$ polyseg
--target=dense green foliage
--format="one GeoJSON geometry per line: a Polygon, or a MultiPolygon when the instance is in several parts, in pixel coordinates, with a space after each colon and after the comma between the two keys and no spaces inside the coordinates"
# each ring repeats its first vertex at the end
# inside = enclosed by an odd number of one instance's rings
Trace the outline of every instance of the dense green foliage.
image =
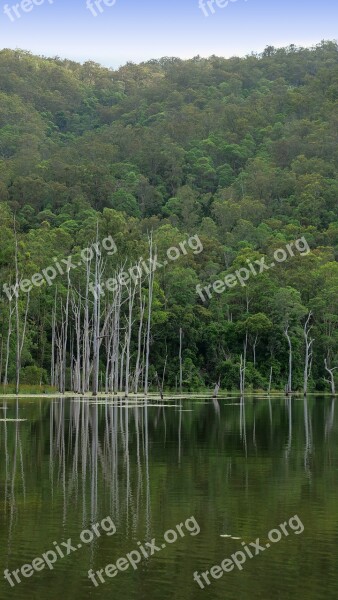
{"type": "MultiPolygon", "coordinates": [[[[293,345],[294,388],[302,385],[304,358],[303,328],[305,315],[312,311],[313,359],[310,386],[326,390],[324,359],[333,367],[338,366],[338,179],[338,45],[332,42],[324,42],[312,49],[266,49],[262,55],[227,59],[219,58],[183,60],[168,57],[138,65],[128,64],[115,72],[91,62],[82,65],[66,60],[35,57],[24,51],[0,51],[0,285],[14,281],[14,214],[18,233],[20,272],[29,277],[53,263],[53,259],[75,254],[94,240],[97,220],[101,237],[112,234],[119,250],[112,260],[133,264],[147,253],[147,233],[152,230],[160,256],[187,237],[198,234],[205,250],[197,255],[190,253],[157,272],[152,320],[151,375],[162,370],[167,355],[165,386],[174,388],[178,376],[179,330],[183,329],[183,376],[185,390],[212,385],[220,376],[224,388],[238,388],[240,355],[243,351],[243,340],[248,336],[246,385],[265,389],[273,366],[273,388],[283,388],[287,379],[288,347],[284,332],[286,317],[293,345]],[[267,255],[304,235],[312,251],[306,256],[296,256],[239,286],[202,303],[195,290],[198,283],[204,286],[254,260],[267,255]]],[[[43,286],[32,291],[22,360],[24,383],[49,383],[51,352],[50,325],[55,288],[43,286]]],[[[8,330],[8,297],[1,295],[2,371],[8,330]]],[[[10,338],[9,380],[15,376],[15,333],[10,338]]],[[[66,294],[66,277],[58,281],[59,294],[66,294]]],[[[20,312],[24,315],[26,298],[20,295],[20,312]]],[[[81,279],[80,268],[74,277],[81,279]]]]}

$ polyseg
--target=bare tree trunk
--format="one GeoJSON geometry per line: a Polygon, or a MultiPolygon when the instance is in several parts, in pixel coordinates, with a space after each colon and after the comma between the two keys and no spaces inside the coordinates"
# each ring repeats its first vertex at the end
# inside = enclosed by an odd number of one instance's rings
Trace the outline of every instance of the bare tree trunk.
{"type": "Polygon", "coordinates": [[[75,393],[80,393],[81,389],[81,298],[79,293],[77,299],[74,294],[72,301],[72,309],[74,317],[75,331],[75,344],[76,354],[74,358],[74,374],[73,389],[75,393]]]}
{"type": "MultiPolygon", "coordinates": [[[[148,276],[148,314],[146,336],[146,347],[145,370],[144,393],[147,397],[149,386],[149,366],[150,344],[151,323],[152,303],[153,295],[154,273],[153,240],[152,233],[149,238],[149,258],[150,268],[148,276]]],[[[156,258],[156,251],[155,253],[155,260],[156,258]]]]}
{"type": "Polygon", "coordinates": [[[327,359],[325,358],[324,360],[325,370],[329,373],[330,377],[330,381],[329,381],[331,389],[331,393],[334,397],[336,395],[336,391],[335,384],[334,375],[333,371],[337,369],[337,367],[329,368],[327,359]]]}
{"type": "MultiPolygon", "coordinates": [[[[0,383],[2,380],[3,362],[3,352],[4,338],[2,333],[1,338],[1,342],[0,359],[0,383]]],[[[2,330],[3,332],[3,329],[2,330]]]]}
{"type": "Polygon", "coordinates": [[[269,396],[271,392],[272,381],[273,367],[271,365],[270,371],[269,382],[268,391],[269,396]]]}
{"type": "Polygon", "coordinates": [[[158,374],[157,370],[155,374],[155,375],[159,392],[161,400],[163,400],[164,395],[163,394],[163,386],[161,384],[158,374]]]}
{"type": "Polygon", "coordinates": [[[16,394],[20,393],[19,392],[20,378],[21,365],[21,361],[26,330],[30,297],[28,292],[27,297],[26,308],[24,318],[23,326],[21,336],[20,335],[20,322],[18,304],[18,299],[16,299],[16,312],[17,334],[17,348],[16,371],[16,394]]]}
{"type": "Polygon", "coordinates": [[[258,335],[256,335],[256,336],[253,343],[253,355],[254,367],[256,367],[256,349],[258,341],[258,335]]]}
{"type": "Polygon", "coordinates": [[[243,396],[245,391],[245,384],[246,364],[247,349],[248,339],[248,333],[246,333],[246,335],[244,343],[244,350],[242,355],[241,353],[240,362],[240,390],[241,396],[243,396]]]}
{"type": "Polygon", "coordinates": [[[183,381],[183,374],[182,355],[182,328],[180,328],[179,335],[179,367],[180,371],[179,374],[179,383],[180,395],[182,395],[183,381]]]}
{"type": "Polygon", "coordinates": [[[220,388],[220,386],[221,380],[219,376],[218,382],[215,385],[213,396],[214,399],[217,399],[219,394],[220,388]]]}
{"type": "MultiPolygon", "coordinates": [[[[94,297],[93,320],[93,363],[92,386],[92,390],[93,396],[97,396],[99,384],[99,371],[100,349],[100,328],[101,306],[101,261],[97,253],[95,259],[95,277],[94,286],[95,292],[94,297]]],[[[97,228],[97,234],[96,238],[98,244],[98,225],[97,228]]]]}
{"type": "Polygon", "coordinates": [[[312,328],[310,325],[310,321],[312,316],[312,312],[310,311],[306,320],[304,327],[303,332],[305,343],[305,352],[304,375],[304,388],[303,386],[304,396],[308,395],[307,394],[308,388],[308,383],[311,371],[311,365],[313,353],[312,348],[314,339],[310,338],[309,335],[312,328]]]}
{"type": "Polygon", "coordinates": [[[66,380],[67,358],[67,347],[68,337],[69,315],[69,308],[70,286],[70,282],[69,269],[67,275],[68,280],[67,285],[67,290],[66,303],[64,313],[62,316],[62,324],[61,328],[62,342],[62,353],[60,367],[61,367],[60,380],[60,391],[63,395],[66,390],[66,380]]]}
{"type": "Polygon", "coordinates": [[[147,330],[146,329],[144,330],[143,341],[142,361],[141,374],[141,386],[144,387],[145,375],[145,360],[146,348],[146,344],[147,330]]]}
{"type": "Polygon", "coordinates": [[[16,292],[15,297],[15,305],[16,327],[16,394],[20,393],[19,392],[20,374],[20,367],[21,369],[20,360],[20,348],[21,344],[20,337],[20,330],[19,307],[19,302],[18,298],[19,290],[19,282],[18,259],[18,246],[16,230],[15,222],[14,221],[15,237],[15,288],[16,292]]]}
{"type": "Polygon", "coordinates": [[[291,339],[289,335],[289,325],[287,325],[284,330],[284,334],[287,339],[289,348],[289,363],[288,378],[288,382],[286,388],[286,393],[291,395],[292,391],[292,344],[291,339]]]}
{"type": "Polygon", "coordinates": [[[69,334],[70,340],[69,354],[70,356],[70,391],[74,391],[75,379],[75,366],[74,345],[74,332],[70,330],[70,336],[69,334]]]}
{"type": "Polygon", "coordinates": [[[14,312],[14,306],[12,309],[11,303],[11,299],[9,302],[9,313],[8,328],[6,346],[6,355],[5,364],[4,379],[3,381],[4,385],[8,385],[8,366],[9,362],[10,346],[10,340],[12,333],[12,319],[14,312]]]}
{"type": "Polygon", "coordinates": [[[243,395],[244,391],[244,371],[245,371],[243,358],[243,354],[241,354],[240,357],[240,392],[241,396],[243,395]]]}
{"type": "MultiPolygon", "coordinates": [[[[106,346],[106,361],[105,384],[105,393],[108,394],[112,388],[112,381],[111,374],[112,370],[113,350],[114,324],[113,324],[115,316],[116,308],[115,309],[114,314],[111,319],[107,329],[106,346]]],[[[115,297],[114,306],[116,302],[116,298],[115,297]]]]}
{"type": "Polygon", "coordinates": [[[15,287],[16,291],[15,296],[15,305],[16,327],[16,394],[19,394],[20,379],[21,363],[22,354],[25,337],[27,322],[30,297],[29,292],[27,295],[27,299],[23,325],[21,333],[20,328],[20,321],[19,298],[19,276],[18,253],[18,243],[15,220],[14,223],[15,247],[15,287]]]}
{"type": "Polygon", "coordinates": [[[132,320],[133,316],[133,312],[134,302],[136,290],[136,285],[135,283],[132,290],[132,286],[131,282],[128,291],[129,295],[128,312],[128,322],[126,336],[126,359],[125,382],[125,396],[128,397],[129,393],[130,366],[130,354],[131,338],[133,321],[132,320]]]}
{"type": "Polygon", "coordinates": [[[119,366],[120,332],[120,324],[121,302],[121,289],[119,288],[117,292],[116,304],[114,324],[114,331],[113,354],[114,360],[113,364],[114,368],[113,370],[114,378],[114,393],[118,393],[119,389],[119,366]]]}
{"type": "Polygon", "coordinates": [[[52,313],[52,330],[51,351],[51,377],[50,375],[51,386],[55,386],[56,385],[55,374],[55,347],[56,325],[56,309],[57,291],[57,287],[55,293],[55,298],[54,307],[52,313]]]}
{"type": "Polygon", "coordinates": [[[123,390],[123,386],[124,366],[124,362],[126,350],[127,342],[127,333],[125,333],[124,345],[123,346],[121,354],[121,359],[120,374],[120,378],[119,391],[121,391],[123,390]]]}
{"type": "Polygon", "coordinates": [[[138,333],[138,338],[137,353],[135,371],[135,385],[134,390],[136,395],[138,391],[139,380],[140,374],[140,364],[142,344],[142,335],[143,323],[145,308],[145,299],[142,295],[142,282],[140,279],[139,286],[139,301],[140,317],[138,333]]]}
{"type": "Polygon", "coordinates": [[[167,344],[166,346],[166,355],[163,369],[162,378],[162,384],[161,382],[162,391],[163,393],[164,387],[165,378],[167,363],[168,356],[167,349],[167,344]]]}
{"type": "Polygon", "coordinates": [[[85,295],[84,312],[83,321],[82,344],[83,349],[82,352],[82,394],[88,392],[90,384],[90,350],[91,342],[90,338],[89,307],[89,294],[90,272],[90,261],[86,265],[86,284],[85,295]]]}

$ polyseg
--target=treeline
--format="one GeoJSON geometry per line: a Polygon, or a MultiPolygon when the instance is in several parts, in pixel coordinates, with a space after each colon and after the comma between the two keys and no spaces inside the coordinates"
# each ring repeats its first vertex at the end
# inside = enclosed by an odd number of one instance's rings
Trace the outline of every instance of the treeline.
{"type": "Polygon", "coordinates": [[[0,305],[1,313],[0,382],[53,383],[61,389],[173,389],[190,391],[219,383],[226,389],[252,388],[301,389],[306,381],[310,389],[334,391],[335,369],[338,365],[338,191],[337,172],[338,150],[338,45],[330,40],[310,49],[268,47],[261,55],[224,59],[216,56],[185,61],[168,57],[136,65],[129,63],[115,72],[90,61],[82,65],[71,61],[36,57],[25,51],[0,51],[0,284],[14,285],[68,256],[77,255],[96,240],[112,235],[119,251],[99,265],[92,261],[89,274],[85,265],[59,278],[50,287],[46,283],[11,298],[2,290],[0,305]],[[98,307],[92,294],[86,301],[86,290],[99,274],[102,280],[149,256],[149,238],[153,237],[153,250],[162,261],[169,247],[176,247],[192,235],[199,235],[204,252],[184,254],[155,273],[153,282],[144,276],[133,289],[132,283],[101,296],[98,307]],[[195,286],[205,287],[264,256],[269,263],[274,251],[304,236],[312,251],[305,256],[296,255],[240,285],[202,302],[195,286]]]}

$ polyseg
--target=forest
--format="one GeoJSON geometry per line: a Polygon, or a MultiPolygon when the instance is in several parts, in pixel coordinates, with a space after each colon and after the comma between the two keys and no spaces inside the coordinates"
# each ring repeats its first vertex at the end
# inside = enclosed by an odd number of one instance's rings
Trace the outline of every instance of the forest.
{"type": "Polygon", "coordinates": [[[68,60],[35,56],[23,50],[0,51],[0,387],[2,393],[37,386],[45,390],[118,393],[183,392],[220,389],[224,391],[268,390],[336,393],[338,359],[338,44],[330,40],[311,47],[266,48],[263,53],[227,59],[215,56],[183,60],[171,56],[138,64],[128,63],[115,71],[92,62],[81,64],[68,60]],[[203,299],[196,291],[264,258],[269,265],[275,252],[303,238],[310,252],[295,255],[237,286],[203,299]],[[62,269],[51,283],[36,275],[57,264],[65,265],[71,256],[77,268],[62,269]],[[139,277],[125,278],[123,274],[143,263],[152,264],[158,260],[162,268],[144,269],[139,277]],[[101,244],[108,239],[114,241],[114,252],[106,252],[101,244]],[[82,261],[84,250],[95,246],[103,251],[89,253],[89,260],[82,261]],[[34,277],[37,284],[25,289],[23,282],[34,277]],[[165,260],[172,248],[178,249],[175,259],[165,260]],[[102,293],[103,281],[117,280],[102,293]],[[201,252],[190,241],[199,240],[201,252]]]}

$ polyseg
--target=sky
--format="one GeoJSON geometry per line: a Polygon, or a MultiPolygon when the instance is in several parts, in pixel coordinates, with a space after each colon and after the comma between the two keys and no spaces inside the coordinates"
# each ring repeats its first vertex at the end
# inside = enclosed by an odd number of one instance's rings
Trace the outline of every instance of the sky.
{"type": "Polygon", "coordinates": [[[253,52],[260,52],[268,45],[279,47],[288,45],[311,46],[323,40],[338,40],[338,0],[227,0],[209,0],[210,6],[203,0],[23,0],[0,0],[0,48],[19,48],[28,50],[35,54],[67,58],[81,62],[92,60],[114,69],[128,61],[138,62],[164,56],[190,58],[198,55],[206,57],[214,54],[220,56],[244,56],[253,52]],[[102,7],[100,11],[95,2],[102,7]]]}

